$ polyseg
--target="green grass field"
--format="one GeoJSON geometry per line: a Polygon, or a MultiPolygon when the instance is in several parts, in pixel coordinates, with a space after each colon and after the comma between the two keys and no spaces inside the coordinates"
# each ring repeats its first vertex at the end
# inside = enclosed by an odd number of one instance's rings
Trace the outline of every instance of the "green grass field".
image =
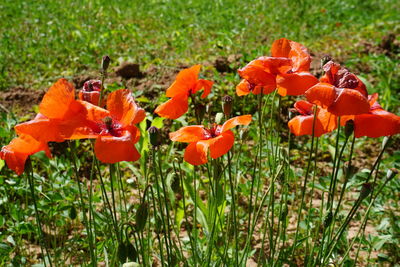
{"type": "MultiPolygon", "coordinates": [[[[156,119],[152,113],[155,107],[166,99],[164,92],[182,66],[205,65],[202,75],[216,82],[210,99],[217,102],[225,94],[232,94],[240,79],[235,69],[262,55],[269,55],[272,41],[284,37],[305,45],[317,61],[326,54],[331,56],[361,78],[370,93],[378,92],[381,106],[395,114],[400,115],[400,7],[396,0],[297,1],[283,0],[260,1],[210,0],[86,1],[67,0],[63,1],[19,1],[3,0],[0,4],[0,102],[9,112],[1,109],[0,128],[0,146],[6,145],[14,135],[13,127],[19,122],[31,119],[31,111],[37,111],[37,101],[32,101],[32,107],[18,107],[18,98],[11,106],[1,97],[15,88],[44,90],[62,77],[72,80],[87,73],[98,75],[102,55],[110,55],[112,70],[125,61],[138,63],[147,76],[142,80],[119,80],[106,86],[111,91],[125,86],[131,89],[148,114],[148,124],[163,126],[170,131],[179,129],[178,125],[156,119]],[[229,64],[233,71],[221,73],[216,70],[215,61],[219,58],[233,57],[229,64]]],[[[71,157],[66,154],[79,144],[71,141],[70,145],[56,144],[54,150],[61,152],[49,161],[42,152],[32,157],[36,169],[33,176],[37,183],[39,211],[43,217],[46,243],[50,247],[55,266],[72,266],[90,263],[86,229],[79,218],[81,210],[71,157]]],[[[37,238],[34,208],[30,200],[28,183],[24,176],[18,177],[6,168],[4,161],[0,160],[0,266],[43,266],[43,257],[37,238]]],[[[400,259],[400,213],[399,203],[400,181],[397,177],[385,187],[372,209],[366,237],[361,240],[363,247],[358,263],[348,259],[341,262],[345,266],[398,266],[400,259]]],[[[117,254],[109,235],[112,229],[108,212],[105,207],[98,180],[92,200],[98,209],[95,213],[96,243],[100,263],[110,262],[118,267],[117,254]]],[[[140,163],[122,163],[117,167],[125,171],[122,175],[130,209],[123,214],[120,185],[118,193],[121,215],[128,222],[133,221],[139,205],[138,197],[146,185],[136,177],[149,176],[144,154],[140,163]]],[[[355,165],[359,171],[349,183],[349,190],[354,193],[361,184],[379,152],[382,139],[361,138],[354,148],[359,159],[355,165]]],[[[298,203],[295,196],[300,188],[310,146],[309,138],[299,138],[293,146],[292,165],[286,174],[293,183],[289,187],[289,202],[298,203]]],[[[173,212],[181,221],[175,218],[178,230],[188,226],[183,222],[184,210],[179,190],[175,190],[172,163],[183,147],[169,144],[164,147],[166,155],[162,164],[169,187],[170,204],[176,207],[173,212]]],[[[331,168],[335,147],[335,134],[320,141],[320,178],[312,184],[313,190],[327,190],[329,179],[327,168],[331,168]]],[[[243,173],[252,168],[254,153],[250,148],[234,171],[238,178],[238,193],[248,199],[252,185],[243,173]]],[[[389,168],[400,168],[400,140],[398,135],[393,138],[376,177],[383,177],[389,168]]],[[[87,141],[83,147],[77,148],[79,175],[87,178],[91,167],[91,144],[87,141]]],[[[233,257],[227,262],[221,260],[220,252],[209,252],[208,235],[200,234],[199,243],[213,260],[211,266],[234,266],[232,247],[227,253],[233,257]]],[[[264,238],[260,229],[249,251],[250,258],[261,266],[272,266],[262,260],[264,238]]],[[[242,114],[257,113],[257,98],[236,98],[236,112],[242,114]]],[[[271,147],[285,146],[290,142],[282,132],[271,133],[271,147]]],[[[257,131],[251,130],[239,147],[259,143],[257,131]]],[[[238,205],[238,214],[243,230],[246,223],[246,207],[238,205]]],[[[346,233],[353,236],[363,216],[357,213],[355,222],[346,233]]],[[[278,103],[285,114],[295,98],[290,98],[278,103]]],[[[303,264],[304,255],[298,255],[292,262],[280,261],[294,266],[303,264]]],[[[178,120],[178,124],[187,125],[195,120],[188,117],[178,120]]],[[[141,256],[160,263],[159,256],[154,254],[141,256]]],[[[274,96],[271,106],[271,117],[278,102],[274,96]]],[[[350,242],[343,237],[340,244],[346,249],[350,242]]],[[[345,252],[339,249],[334,251],[334,257],[338,257],[345,252]]],[[[317,74],[320,64],[316,61],[312,71],[317,74]]],[[[103,174],[109,175],[108,166],[100,168],[103,174]]],[[[309,215],[308,222],[317,222],[318,218],[309,215]]],[[[149,220],[149,225],[157,225],[159,219],[149,220]]],[[[148,144],[141,140],[140,147],[144,151],[148,144]]],[[[222,246],[223,239],[215,241],[215,247],[222,246]]],[[[192,261],[185,261],[182,266],[194,266],[192,261]]],[[[348,206],[337,219],[343,220],[348,206]]],[[[106,190],[113,190],[112,184],[106,183],[106,190]]],[[[305,219],[300,226],[304,233],[306,226],[305,219]]],[[[184,251],[191,251],[186,239],[184,251]]],[[[231,197],[222,204],[230,207],[231,197]]],[[[147,128],[145,123],[140,126],[143,134],[147,128]]],[[[192,172],[191,168],[184,165],[183,171],[192,172]]],[[[200,189],[206,191],[207,178],[200,189]]],[[[260,194],[268,186],[260,185],[260,194]]],[[[269,155],[268,143],[263,154],[269,155]]],[[[290,257],[285,251],[279,258],[290,257]]],[[[265,165],[265,175],[272,175],[265,165]]],[[[137,241],[135,236],[135,246],[143,248],[137,241]]],[[[298,240],[305,241],[308,237],[301,236],[298,240]]],[[[354,258],[356,252],[352,250],[349,255],[354,258]]],[[[208,222],[212,216],[200,219],[208,222]]],[[[191,198],[196,194],[188,189],[191,198]]],[[[354,194],[345,200],[354,200],[354,194]]],[[[258,118],[256,114],[253,120],[255,125],[258,118]]],[[[187,179],[196,180],[194,174],[187,179]]],[[[315,216],[319,210],[311,209],[315,216]]],[[[220,107],[214,104],[213,111],[220,107]]]]}

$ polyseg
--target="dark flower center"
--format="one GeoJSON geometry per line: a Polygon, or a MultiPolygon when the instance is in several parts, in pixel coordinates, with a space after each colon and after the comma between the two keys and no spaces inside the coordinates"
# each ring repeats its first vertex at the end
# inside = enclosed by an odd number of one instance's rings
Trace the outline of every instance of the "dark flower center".
{"type": "Polygon", "coordinates": [[[205,134],[204,134],[206,139],[214,138],[220,135],[221,133],[221,127],[219,125],[215,124],[213,124],[211,128],[205,128],[205,134]]]}
{"type": "Polygon", "coordinates": [[[100,135],[111,135],[117,137],[123,136],[122,135],[123,129],[121,124],[114,120],[110,117],[105,117],[102,122],[99,126],[100,128],[100,135]]]}

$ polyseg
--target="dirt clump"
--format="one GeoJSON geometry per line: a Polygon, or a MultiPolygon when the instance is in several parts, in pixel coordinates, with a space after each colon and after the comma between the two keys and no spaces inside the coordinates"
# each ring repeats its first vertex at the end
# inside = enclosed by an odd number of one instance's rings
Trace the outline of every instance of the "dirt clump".
{"type": "Polygon", "coordinates": [[[125,79],[138,78],[142,78],[144,77],[144,73],[141,72],[139,64],[128,62],[124,62],[115,70],[115,74],[125,79]]]}

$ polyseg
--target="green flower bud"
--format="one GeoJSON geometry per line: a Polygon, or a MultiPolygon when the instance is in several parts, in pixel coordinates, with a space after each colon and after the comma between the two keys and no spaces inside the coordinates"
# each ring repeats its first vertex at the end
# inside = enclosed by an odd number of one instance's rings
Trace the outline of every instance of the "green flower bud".
{"type": "Polygon", "coordinates": [[[353,133],[354,129],[354,121],[352,120],[350,120],[346,122],[344,132],[345,132],[345,136],[348,137],[353,133]]]}
{"type": "Polygon", "coordinates": [[[372,191],[372,187],[373,187],[371,183],[364,183],[362,186],[359,197],[360,201],[361,200],[365,199],[371,192],[372,191]]]}
{"type": "Polygon", "coordinates": [[[110,58],[108,55],[104,55],[106,56],[103,56],[102,60],[102,64],[101,65],[102,69],[104,72],[107,71],[108,68],[110,64],[111,59],[110,58]]]}
{"type": "Polygon", "coordinates": [[[148,129],[150,144],[154,147],[156,147],[160,145],[160,138],[159,129],[157,127],[153,126],[148,129]]]}

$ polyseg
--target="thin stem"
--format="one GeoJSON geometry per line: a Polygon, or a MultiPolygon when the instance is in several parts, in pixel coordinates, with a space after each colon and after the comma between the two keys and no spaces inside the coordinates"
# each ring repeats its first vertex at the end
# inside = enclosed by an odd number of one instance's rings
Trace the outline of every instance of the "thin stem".
{"type": "Polygon", "coordinates": [[[315,130],[315,124],[316,120],[317,108],[318,107],[314,106],[314,112],[313,121],[312,134],[311,145],[308,160],[305,177],[304,180],[302,188],[301,199],[301,203],[297,211],[297,223],[294,241],[291,255],[292,261],[294,258],[294,256],[297,243],[299,228],[301,217],[301,213],[304,205],[304,201],[305,195],[308,179],[310,169],[312,160],[312,156],[314,148],[315,130]]]}
{"type": "MultiPolygon", "coordinates": [[[[36,220],[37,221],[40,240],[39,241],[42,255],[45,255],[43,252],[43,247],[46,252],[46,257],[48,258],[50,267],[52,267],[52,261],[48,250],[46,245],[41,222],[37,206],[37,202],[35,194],[33,175],[33,170],[31,161],[30,157],[28,157],[26,163],[27,167],[27,171],[26,172],[29,184],[31,196],[33,200],[34,207],[36,220]]],[[[44,265],[47,266],[46,261],[44,258],[44,265]]]]}

